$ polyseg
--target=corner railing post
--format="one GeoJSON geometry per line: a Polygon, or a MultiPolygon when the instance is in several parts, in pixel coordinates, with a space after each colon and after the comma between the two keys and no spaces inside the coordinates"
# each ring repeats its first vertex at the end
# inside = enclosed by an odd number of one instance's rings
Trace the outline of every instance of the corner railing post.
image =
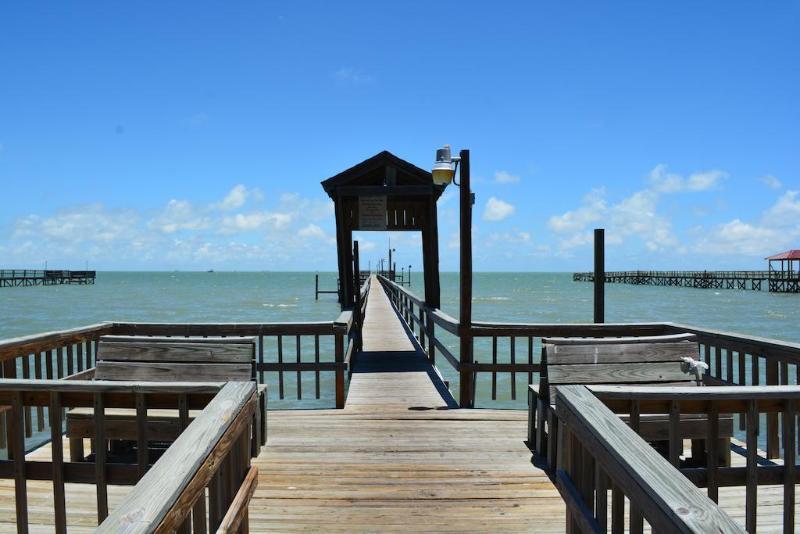
{"type": "Polygon", "coordinates": [[[337,365],[335,373],[335,396],[336,408],[339,409],[344,408],[345,400],[345,387],[344,364],[344,335],[340,332],[335,333],[335,361],[337,365]]]}
{"type": "Polygon", "coordinates": [[[460,309],[459,320],[460,358],[459,403],[462,408],[473,408],[473,384],[474,374],[468,366],[472,365],[473,352],[472,331],[472,211],[473,198],[470,183],[470,155],[468,150],[462,150],[460,154],[461,158],[460,210],[460,309]]]}
{"type": "Polygon", "coordinates": [[[426,316],[427,314],[426,323],[427,330],[428,350],[428,356],[431,364],[435,366],[436,361],[435,354],[436,349],[435,342],[435,324],[433,319],[432,310],[426,308],[426,316]]]}

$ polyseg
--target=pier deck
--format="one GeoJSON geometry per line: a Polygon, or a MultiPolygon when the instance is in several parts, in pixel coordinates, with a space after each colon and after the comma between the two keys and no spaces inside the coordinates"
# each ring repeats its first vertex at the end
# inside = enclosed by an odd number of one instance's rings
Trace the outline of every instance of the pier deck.
{"type": "Polygon", "coordinates": [[[531,454],[525,444],[526,416],[524,411],[452,409],[454,402],[436,372],[418,348],[399,319],[379,283],[375,280],[371,287],[363,333],[363,351],[355,361],[345,409],[337,410],[270,412],[268,445],[257,460],[261,478],[250,508],[251,530],[374,531],[516,531],[563,532],[565,508],[557,491],[545,473],[531,463],[531,454]]]}
{"type": "MultiPolygon", "coordinates": [[[[327,532],[442,531],[564,532],[565,528],[565,504],[546,473],[539,466],[525,443],[527,412],[518,410],[458,409],[438,374],[394,310],[380,283],[371,286],[363,332],[363,351],[354,358],[348,398],[344,409],[269,411],[269,441],[252,463],[258,470],[258,486],[249,507],[249,528],[252,532],[323,531],[327,532]]],[[[96,525],[95,485],[69,483],[65,485],[69,532],[92,531],[96,525]]],[[[27,480],[30,532],[53,532],[53,482],[27,480]]],[[[784,497],[781,485],[758,485],[758,532],[780,531],[784,497]]],[[[0,479],[0,532],[15,531],[14,479],[0,479]]],[[[720,506],[740,524],[745,524],[745,486],[720,487],[720,506]]],[[[112,511],[132,488],[108,485],[109,504],[112,511]]],[[[745,469],[744,444],[734,439],[732,466],[745,469]]],[[[52,456],[49,444],[28,454],[28,459],[49,460],[52,456]]],[[[769,461],[760,450],[757,455],[767,464],[780,465],[780,460],[769,461]]],[[[791,493],[791,501],[800,502],[800,494],[791,493]]],[[[683,449],[688,453],[691,444],[685,440],[683,449]]]]}

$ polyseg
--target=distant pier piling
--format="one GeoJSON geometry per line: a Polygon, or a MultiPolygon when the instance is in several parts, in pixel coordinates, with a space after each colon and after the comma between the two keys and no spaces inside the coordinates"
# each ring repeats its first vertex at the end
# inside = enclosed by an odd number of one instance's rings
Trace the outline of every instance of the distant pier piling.
{"type": "MultiPolygon", "coordinates": [[[[780,284],[776,283],[781,275],[780,271],[640,271],[618,271],[604,273],[605,283],[615,283],[672,287],[686,287],[706,289],[734,289],[759,291],[766,289],[772,292],[791,293],[800,292],[797,282],[780,284]]],[[[595,282],[595,274],[591,272],[575,272],[572,281],[595,282]]]]}
{"type": "Polygon", "coordinates": [[[30,270],[15,269],[11,270],[0,270],[0,287],[20,287],[39,286],[62,285],[89,285],[95,283],[96,275],[96,271],[42,270],[30,270]]]}

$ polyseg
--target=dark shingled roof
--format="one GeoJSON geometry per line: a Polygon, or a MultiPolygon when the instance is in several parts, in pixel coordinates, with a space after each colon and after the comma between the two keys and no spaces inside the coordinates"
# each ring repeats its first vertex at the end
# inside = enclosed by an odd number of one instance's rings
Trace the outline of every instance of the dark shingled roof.
{"type": "MultiPolygon", "coordinates": [[[[322,187],[333,199],[333,192],[335,188],[349,184],[356,185],[362,185],[362,178],[381,168],[388,167],[394,167],[398,170],[397,181],[398,185],[432,185],[432,176],[430,172],[420,168],[407,161],[400,158],[385,150],[321,182],[322,187]]],[[[434,187],[436,198],[440,195],[444,188],[434,187]]]]}

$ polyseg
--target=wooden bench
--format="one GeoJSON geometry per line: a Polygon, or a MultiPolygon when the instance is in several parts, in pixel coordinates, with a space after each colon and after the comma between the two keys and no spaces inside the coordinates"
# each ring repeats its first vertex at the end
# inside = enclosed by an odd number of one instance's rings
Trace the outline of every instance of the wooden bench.
{"type": "MultiPolygon", "coordinates": [[[[137,336],[104,336],[99,339],[93,375],[80,377],[86,379],[114,381],[181,382],[208,382],[255,381],[255,337],[204,338],[147,337],[137,336]]],[[[83,439],[94,437],[94,414],[92,409],[74,409],[67,413],[66,422],[71,461],[84,461],[83,439]]],[[[170,442],[175,440],[181,432],[178,409],[147,409],[147,441],[170,442]]],[[[136,410],[105,409],[106,436],[113,441],[137,440],[136,410]]],[[[266,441],[267,398],[265,385],[258,385],[258,407],[256,411],[251,453],[255,456],[266,441]]],[[[189,411],[189,420],[193,419],[200,411],[189,411]]]]}
{"type": "MultiPolygon", "coordinates": [[[[529,385],[528,443],[541,455],[546,457],[548,465],[552,468],[556,460],[557,419],[554,407],[556,386],[569,384],[592,385],[702,386],[702,373],[695,373],[688,370],[687,358],[694,360],[698,355],[698,346],[694,334],[677,334],[665,336],[614,338],[543,338],[540,383],[529,385]]],[[[705,443],[707,420],[704,415],[681,415],[679,430],[681,438],[692,439],[692,456],[700,455],[705,443]]],[[[654,414],[641,417],[639,431],[642,438],[663,448],[668,439],[669,415],[654,414]]],[[[730,438],[733,434],[733,418],[729,415],[721,415],[719,422],[721,439],[719,465],[730,465],[730,438]]]]}

